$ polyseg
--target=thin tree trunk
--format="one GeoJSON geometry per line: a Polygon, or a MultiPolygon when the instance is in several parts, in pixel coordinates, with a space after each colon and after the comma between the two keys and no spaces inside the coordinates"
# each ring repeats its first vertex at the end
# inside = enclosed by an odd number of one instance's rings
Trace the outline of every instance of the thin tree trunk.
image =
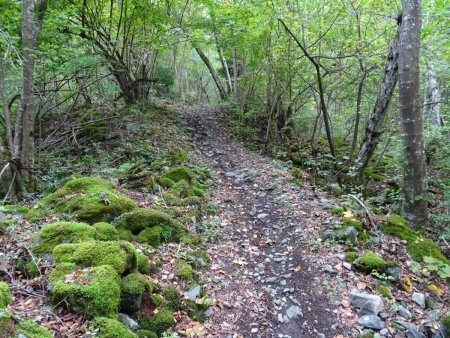
{"type": "Polygon", "coordinates": [[[232,92],[232,82],[227,61],[224,55],[223,50],[221,47],[218,47],[218,53],[220,57],[221,62],[223,67],[226,79],[227,92],[230,93],[232,92]]]}
{"type": "Polygon", "coordinates": [[[361,107],[362,95],[364,84],[367,74],[367,72],[364,72],[359,84],[358,89],[356,107],[355,123],[354,128],[353,137],[351,147],[349,153],[349,161],[351,162],[353,157],[357,142],[359,131],[359,127],[361,116],[361,107]]]}
{"type": "Polygon", "coordinates": [[[398,45],[399,35],[399,31],[398,31],[388,56],[384,71],[384,79],[373,109],[372,115],[367,125],[364,140],[354,165],[355,168],[353,174],[355,174],[358,180],[361,181],[363,177],[365,168],[366,168],[380,141],[380,138],[383,131],[385,117],[387,113],[390,101],[398,79],[398,57],[399,49],[398,45]]]}
{"type": "Polygon", "coordinates": [[[403,8],[402,28],[400,32],[399,67],[399,97],[402,132],[404,143],[404,184],[403,188],[405,197],[404,207],[405,217],[414,228],[426,226],[428,215],[425,182],[426,168],[423,133],[423,126],[420,96],[420,70],[419,59],[421,24],[421,9],[422,5],[420,0],[402,0],[403,8]]]}
{"type": "Polygon", "coordinates": [[[4,78],[3,61],[0,57],[0,93],[3,104],[3,114],[5,126],[6,139],[7,143],[8,152],[11,154],[13,147],[13,143],[12,128],[10,111],[8,103],[7,94],[5,85],[4,81],[5,77],[4,78]]]}
{"type": "Polygon", "coordinates": [[[237,100],[238,98],[238,69],[237,52],[235,47],[233,50],[233,93],[235,94],[236,98],[237,100]]]}
{"type": "Polygon", "coordinates": [[[219,77],[216,71],[211,63],[209,59],[200,48],[196,47],[194,47],[197,53],[200,57],[207,67],[211,75],[218,90],[220,99],[223,100],[226,98],[226,93],[221,82],[219,77]]]}
{"type": "Polygon", "coordinates": [[[440,115],[441,95],[439,85],[436,75],[432,68],[431,64],[427,64],[426,82],[427,88],[425,95],[425,103],[424,107],[425,111],[425,115],[436,125],[443,126],[443,120],[441,114],[440,115]]]}

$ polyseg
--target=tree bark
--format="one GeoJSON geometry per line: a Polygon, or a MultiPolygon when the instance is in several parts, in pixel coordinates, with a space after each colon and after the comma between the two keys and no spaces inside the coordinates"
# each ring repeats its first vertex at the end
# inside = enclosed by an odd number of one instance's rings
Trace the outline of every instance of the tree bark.
{"type": "Polygon", "coordinates": [[[413,227],[418,228],[426,225],[428,216],[425,182],[426,174],[426,168],[423,133],[423,126],[420,96],[420,72],[419,59],[421,24],[421,9],[422,5],[420,0],[402,0],[403,10],[402,27],[400,31],[399,70],[399,95],[401,126],[404,143],[404,184],[403,188],[405,197],[404,208],[405,217],[413,227]]]}
{"type": "Polygon", "coordinates": [[[210,73],[218,90],[220,99],[223,100],[226,98],[226,93],[221,82],[219,77],[216,71],[211,63],[209,59],[200,48],[196,47],[194,47],[197,53],[202,60],[204,62],[210,73]]]}
{"type": "Polygon", "coordinates": [[[358,181],[361,181],[363,177],[365,168],[366,168],[380,141],[383,130],[385,117],[387,113],[390,101],[398,79],[398,60],[399,46],[398,48],[399,33],[400,25],[399,27],[395,39],[388,56],[384,71],[384,79],[373,109],[372,115],[367,125],[364,140],[354,165],[354,170],[352,174],[356,175],[358,181]]]}
{"type": "Polygon", "coordinates": [[[430,64],[427,64],[426,80],[427,89],[425,93],[425,103],[424,107],[425,111],[425,115],[431,120],[433,124],[440,126],[444,125],[442,116],[440,114],[441,96],[439,85],[436,75],[430,64]]]}
{"type": "Polygon", "coordinates": [[[221,47],[218,47],[218,53],[221,60],[222,66],[225,74],[226,80],[227,91],[228,93],[232,93],[232,82],[231,78],[227,61],[224,55],[223,50],[221,47]]]}
{"type": "Polygon", "coordinates": [[[358,86],[357,100],[356,105],[356,109],[355,122],[353,136],[351,147],[349,153],[349,159],[350,163],[352,161],[357,142],[359,131],[359,127],[361,115],[361,107],[362,95],[365,79],[367,75],[367,72],[363,72],[363,73],[362,77],[358,86]]]}

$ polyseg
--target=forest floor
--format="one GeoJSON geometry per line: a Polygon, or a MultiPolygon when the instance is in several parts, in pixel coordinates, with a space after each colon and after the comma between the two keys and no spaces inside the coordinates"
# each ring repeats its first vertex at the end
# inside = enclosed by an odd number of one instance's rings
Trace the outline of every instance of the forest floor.
{"type": "Polygon", "coordinates": [[[325,209],[331,209],[333,202],[312,192],[307,185],[301,189],[287,181],[290,176],[289,169],[280,162],[252,152],[233,140],[220,126],[217,116],[210,109],[188,109],[184,115],[184,127],[193,137],[204,161],[214,173],[215,181],[214,192],[222,220],[222,230],[218,244],[211,245],[208,251],[213,263],[210,273],[216,283],[211,285],[208,292],[213,298],[221,301],[220,310],[215,312],[209,325],[221,336],[238,333],[245,337],[253,336],[270,337],[335,337],[342,326],[333,312],[328,293],[333,290],[324,288],[330,276],[322,270],[335,260],[335,254],[312,250],[311,245],[318,232],[323,231],[321,224],[337,221],[325,209]]]}

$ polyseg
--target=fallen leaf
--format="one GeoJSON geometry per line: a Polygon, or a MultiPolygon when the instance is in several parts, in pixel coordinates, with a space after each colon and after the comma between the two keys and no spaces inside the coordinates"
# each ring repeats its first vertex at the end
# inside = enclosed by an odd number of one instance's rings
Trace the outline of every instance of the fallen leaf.
{"type": "Polygon", "coordinates": [[[413,290],[413,288],[410,277],[409,276],[405,276],[406,283],[401,285],[403,286],[402,287],[406,292],[411,293],[413,290]]]}
{"type": "Polygon", "coordinates": [[[343,212],[343,217],[348,218],[354,217],[353,216],[353,215],[351,211],[347,211],[343,212]]]}

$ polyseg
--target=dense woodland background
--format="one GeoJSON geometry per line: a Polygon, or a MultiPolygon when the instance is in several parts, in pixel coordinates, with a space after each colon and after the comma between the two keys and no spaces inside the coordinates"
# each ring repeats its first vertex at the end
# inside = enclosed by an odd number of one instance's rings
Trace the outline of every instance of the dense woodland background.
{"type": "Polygon", "coordinates": [[[143,101],[161,98],[191,105],[213,105],[226,110],[227,125],[236,136],[273,156],[290,161],[307,171],[313,187],[324,188],[336,194],[354,193],[378,214],[404,209],[412,225],[421,226],[427,224],[426,205],[430,211],[429,223],[442,234],[442,224],[448,224],[449,182],[448,67],[448,2],[428,0],[406,8],[417,24],[422,20],[420,48],[417,41],[402,41],[402,26],[405,33],[410,20],[402,20],[402,7],[399,1],[127,1],[91,1],[1,0],[0,89],[3,112],[1,122],[3,146],[2,184],[3,202],[15,201],[52,183],[58,172],[76,172],[76,168],[51,168],[48,160],[69,145],[78,145],[108,133],[109,121],[118,120],[125,106],[138,110],[143,101]],[[404,170],[419,165],[420,160],[408,158],[402,150],[404,141],[423,131],[419,120],[412,134],[401,128],[401,108],[408,110],[407,103],[414,102],[423,120],[424,143],[428,176],[424,185],[417,172],[405,176],[409,183],[403,183],[404,170]],[[420,55],[420,74],[417,69],[400,72],[400,76],[419,76],[420,93],[400,100],[398,88],[399,64],[411,45],[420,55]]]}

